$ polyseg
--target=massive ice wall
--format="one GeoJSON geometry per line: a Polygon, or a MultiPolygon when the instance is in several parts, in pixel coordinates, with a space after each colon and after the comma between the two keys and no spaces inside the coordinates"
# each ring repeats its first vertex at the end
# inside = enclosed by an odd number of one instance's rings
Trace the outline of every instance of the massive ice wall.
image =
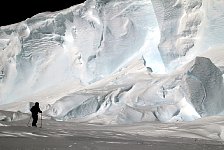
{"type": "MultiPolygon", "coordinates": [[[[94,121],[101,120],[111,123],[123,123],[141,121],[188,121],[196,119],[202,116],[218,114],[223,111],[223,82],[222,73],[208,58],[195,57],[210,48],[222,47],[224,38],[222,1],[210,0],[168,0],[89,0],[84,3],[61,11],[50,13],[42,13],[16,24],[0,28],[0,104],[18,101],[25,110],[29,101],[41,101],[47,105],[45,113],[58,119],[81,119],[94,121]],[[72,84],[83,89],[78,91],[64,91],[72,84]],[[57,92],[48,93],[61,85],[61,95],[53,96],[57,92]],[[164,63],[170,74],[159,75],[164,69],[164,63]],[[37,92],[41,98],[32,95],[37,92]],[[173,70],[180,66],[179,70],[173,70]]],[[[215,53],[212,59],[219,63],[219,68],[223,66],[224,62],[217,60],[215,53]]]]}
{"type": "Polygon", "coordinates": [[[0,92],[0,103],[5,103],[47,88],[53,86],[72,81],[76,81],[82,83],[86,83],[93,82],[110,74],[118,69],[137,55],[144,55],[144,51],[150,50],[153,44],[155,48],[155,43],[151,44],[148,40],[156,30],[157,26],[156,18],[150,1],[144,0],[96,1],[92,0],[65,10],[52,13],[42,13],[17,24],[6,26],[0,28],[0,55],[1,59],[0,66],[0,92]]]}

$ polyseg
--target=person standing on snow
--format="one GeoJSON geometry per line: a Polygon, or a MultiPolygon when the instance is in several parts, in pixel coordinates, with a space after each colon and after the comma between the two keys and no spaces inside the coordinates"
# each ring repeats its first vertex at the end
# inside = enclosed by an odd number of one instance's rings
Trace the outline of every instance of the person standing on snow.
{"type": "Polygon", "coordinates": [[[32,121],[32,126],[37,127],[36,122],[37,124],[38,117],[38,113],[42,113],[42,112],[39,107],[39,103],[37,101],[35,104],[30,110],[32,113],[33,123],[32,121]]]}

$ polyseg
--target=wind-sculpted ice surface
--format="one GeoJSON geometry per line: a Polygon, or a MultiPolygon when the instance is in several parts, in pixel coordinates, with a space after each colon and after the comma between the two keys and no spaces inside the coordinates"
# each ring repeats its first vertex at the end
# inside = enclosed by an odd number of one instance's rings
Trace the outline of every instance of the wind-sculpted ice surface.
{"type": "Polygon", "coordinates": [[[195,49],[193,50],[205,51],[209,48],[213,48],[222,47],[223,49],[224,37],[224,25],[223,27],[224,21],[224,11],[223,7],[224,5],[224,1],[208,0],[210,1],[203,1],[203,10],[204,15],[203,16],[203,20],[200,31],[199,37],[199,41],[196,46],[195,44],[195,49]]]}
{"type": "Polygon", "coordinates": [[[172,70],[179,66],[180,64],[184,64],[186,59],[194,59],[195,56],[200,55],[200,53],[207,51],[210,48],[219,47],[223,47],[224,38],[223,34],[224,30],[223,25],[224,15],[224,11],[223,7],[224,3],[223,1],[209,0],[205,1],[201,0],[172,0],[168,1],[164,0],[152,0],[153,6],[155,10],[161,33],[161,37],[159,46],[159,50],[162,58],[168,70],[172,70]]]}
{"type": "Polygon", "coordinates": [[[219,68],[216,67],[209,59],[205,58],[197,57],[193,63],[193,65],[189,67],[187,73],[184,79],[184,86],[183,86],[187,100],[190,100],[194,106],[198,113],[199,113],[203,116],[210,115],[214,115],[219,113],[223,111],[224,105],[224,101],[223,94],[224,96],[223,87],[223,80],[222,73],[219,68]]]}
{"type": "Polygon", "coordinates": [[[159,46],[159,49],[163,59],[167,67],[171,69],[175,68],[177,64],[169,64],[174,60],[179,58],[185,56],[190,49],[194,47],[195,43],[197,42],[198,32],[202,21],[203,13],[202,8],[201,10],[202,4],[202,0],[188,0],[190,1],[182,0],[152,0],[153,5],[158,19],[157,19],[160,27],[161,33],[161,38],[159,46]]]}
{"type": "Polygon", "coordinates": [[[221,113],[223,110],[224,103],[223,94],[223,80],[221,71],[207,58],[201,57],[197,57],[196,59],[186,65],[183,70],[178,73],[168,76],[153,76],[147,75],[147,69],[142,68],[141,65],[135,65],[141,70],[138,75],[140,78],[136,79],[136,81],[132,81],[133,75],[129,74],[127,70],[123,70],[126,75],[120,72],[115,78],[111,79],[110,84],[107,82],[99,87],[95,87],[92,89],[86,89],[73,94],[68,97],[62,98],[57,102],[48,110],[48,114],[62,120],[72,119],[85,121],[107,123],[129,123],[145,121],[153,121],[158,120],[162,122],[191,121],[206,116],[215,115],[221,113]],[[60,112],[54,116],[54,112],[60,112]],[[64,110],[62,112],[57,110],[64,110]]]}
{"type": "MultiPolygon", "coordinates": [[[[0,66],[0,78],[1,82],[0,103],[8,103],[20,98],[50,87],[73,81],[77,81],[81,84],[91,83],[111,74],[137,55],[144,55],[143,51],[150,49],[154,43],[150,43],[146,38],[154,37],[152,33],[156,31],[157,25],[156,18],[150,1],[144,0],[140,1],[134,0],[126,0],[124,1],[87,1],[83,4],[78,5],[62,11],[51,13],[42,13],[17,24],[0,28],[0,55],[1,59],[0,66]]],[[[158,59],[154,61],[162,62],[157,52],[158,59]]]]}

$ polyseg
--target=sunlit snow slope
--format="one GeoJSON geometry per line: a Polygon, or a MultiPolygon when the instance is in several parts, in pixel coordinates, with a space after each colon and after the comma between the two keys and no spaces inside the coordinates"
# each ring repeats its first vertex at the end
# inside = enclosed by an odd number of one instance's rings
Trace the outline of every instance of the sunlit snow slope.
{"type": "Polygon", "coordinates": [[[88,0],[84,3],[58,12],[42,13],[17,24],[1,27],[0,28],[0,109],[29,112],[30,102],[40,101],[45,114],[60,120],[68,120],[113,123],[127,123],[158,120],[163,122],[184,121],[190,121],[204,116],[221,114],[224,109],[223,69],[224,63],[222,59],[224,55],[223,49],[224,37],[224,2],[213,0],[120,0],[88,0]]]}

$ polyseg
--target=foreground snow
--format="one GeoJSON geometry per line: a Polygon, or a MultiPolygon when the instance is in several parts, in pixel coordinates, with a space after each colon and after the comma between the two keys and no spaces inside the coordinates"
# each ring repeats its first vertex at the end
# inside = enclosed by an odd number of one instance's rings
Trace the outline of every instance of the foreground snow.
{"type": "MultiPolygon", "coordinates": [[[[140,0],[119,0],[113,1],[89,0],[84,3],[61,11],[49,13],[41,13],[20,23],[0,28],[0,110],[28,113],[34,102],[38,101],[45,116],[49,116],[59,121],[68,121],[103,124],[122,124],[142,122],[155,122],[159,121],[163,123],[191,121],[205,117],[223,114],[224,110],[224,95],[223,72],[224,68],[223,35],[223,16],[222,2],[211,0],[206,1],[198,0],[185,1],[177,0],[171,0],[167,2],[163,0],[140,0]]],[[[2,116],[2,120],[13,120],[20,118],[19,114],[15,114],[11,118],[2,116]]]]}
{"type": "MultiPolygon", "coordinates": [[[[106,149],[112,150],[123,149],[128,149],[133,150],[137,148],[140,149],[158,149],[162,150],[169,149],[181,149],[185,150],[200,149],[208,150],[211,149],[222,150],[224,147],[224,118],[220,116],[204,118],[194,122],[171,124],[162,124],[158,122],[144,122],[135,124],[115,125],[108,125],[92,124],[68,122],[58,122],[44,118],[42,128],[27,127],[26,125],[29,119],[29,114],[27,118],[17,121],[8,122],[4,121],[0,121],[0,139],[1,148],[9,150],[18,149],[26,150],[27,149],[78,149],[82,150],[93,149],[101,150],[106,149]]],[[[40,120],[38,125],[40,127],[40,120]]]]}

